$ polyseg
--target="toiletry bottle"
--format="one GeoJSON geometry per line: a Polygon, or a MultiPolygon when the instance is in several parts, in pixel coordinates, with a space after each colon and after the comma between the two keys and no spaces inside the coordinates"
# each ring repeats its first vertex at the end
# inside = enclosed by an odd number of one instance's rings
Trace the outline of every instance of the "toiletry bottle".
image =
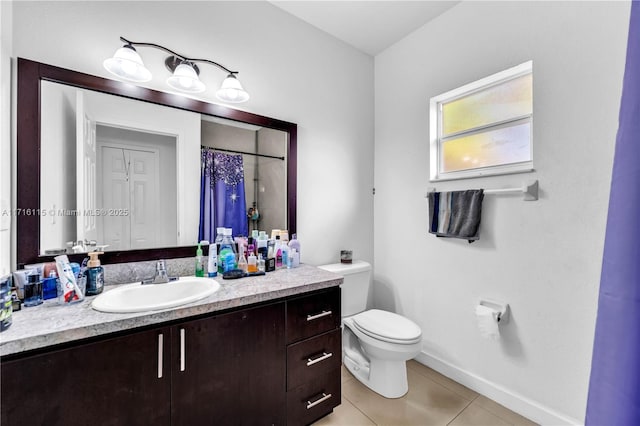
{"type": "Polygon", "coordinates": [[[86,279],[86,295],[97,295],[103,291],[104,283],[104,270],[97,255],[104,254],[101,252],[92,252],[87,255],[89,255],[89,259],[85,273],[86,279]]]}
{"type": "Polygon", "coordinates": [[[224,228],[224,235],[220,247],[218,269],[219,272],[222,273],[235,269],[236,265],[235,256],[234,243],[231,237],[232,233],[231,228],[224,228]]]}
{"type": "Polygon", "coordinates": [[[53,299],[57,297],[58,280],[57,273],[54,266],[54,269],[50,269],[48,274],[48,278],[43,280],[43,295],[45,300],[49,299],[53,299]]]}
{"type": "Polygon", "coordinates": [[[276,238],[274,250],[276,262],[276,269],[281,268],[282,266],[282,252],[281,248],[280,235],[276,235],[275,239],[276,238]]]}
{"type": "Polygon", "coordinates": [[[13,309],[12,298],[11,296],[12,278],[10,274],[5,276],[0,277],[0,331],[6,330],[12,323],[12,315],[13,309]]]}
{"type": "Polygon", "coordinates": [[[42,281],[40,280],[40,276],[38,272],[35,272],[27,276],[28,281],[24,285],[24,300],[23,305],[26,307],[30,307],[39,305],[43,303],[43,292],[42,281]]]}
{"type": "Polygon", "coordinates": [[[70,263],[67,255],[60,255],[55,257],[59,286],[58,293],[58,303],[63,304],[69,304],[78,302],[84,299],[84,291],[82,282],[77,280],[77,275],[80,270],[80,266],[76,263],[70,263]]]}
{"type": "Polygon", "coordinates": [[[289,260],[289,251],[288,247],[286,243],[282,243],[281,247],[282,265],[283,268],[288,268],[290,267],[289,260]]]}
{"type": "Polygon", "coordinates": [[[213,243],[209,245],[208,252],[207,273],[208,277],[212,278],[217,276],[218,272],[218,265],[217,263],[218,259],[217,248],[217,244],[213,243]]]}
{"type": "Polygon", "coordinates": [[[195,270],[195,276],[198,277],[204,277],[204,273],[203,254],[200,243],[198,243],[197,250],[196,249],[195,270]]]}
{"type": "Polygon", "coordinates": [[[247,256],[251,255],[252,254],[256,255],[256,242],[258,242],[254,240],[253,237],[249,237],[248,240],[248,247],[247,256]]]}
{"type": "Polygon", "coordinates": [[[258,238],[257,243],[257,250],[256,250],[258,254],[262,254],[263,259],[266,259],[268,255],[268,241],[266,235],[264,231],[260,231],[261,233],[258,238]]]}
{"type": "Polygon", "coordinates": [[[263,257],[262,258],[262,254],[258,254],[257,266],[258,272],[266,272],[266,263],[263,257]]]}
{"type": "Polygon", "coordinates": [[[291,249],[292,254],[290,255],[292,258],[292,267],[295,268],[299,267],[300,261],[299,254],[296,249],[291,249]]]}
{"type": "Polygon", "coordinates": [[[287,269],[292,269],[293,267],[293,256],[296,251],[295,249],[289,249],[284,253],[286,253],[286,261],[284,260],[285,256],[283,256],[283,263],[285,263],[287,269]]]}
{"type": "Polygon", "coordinates": [[[252,273],[258,272],[257,258],[256,257],[254,253],[250,253],[247,260],[248,264],[247,268],[247,272],[252,273]]]}
{"type": "Polygon", "coordinates": [[[237,268],[242,270],[245,274],[248,272],[248,264],[247,259],[245,256],[244,248],[241,248],[240,251],[237,268]]]}
{"type": "Polygon", "coordinates": [[[299,257],[300,253],[300,243],[298,239],[297,238],[297,234],[295,233],[293,235],[292,233],[292,238],[289,242],[288,245],[290,249],[295,249],[298,254],[299,257]]]}
{"type": "Polygon", "coordinates": [[[224,236],[224,229],[226,229],[222,227],[218,227],[217,229],[216,227],[216,233],[217,233],[215,241],[217,258],[217,265],[218,273],[222,273],[223,272],[222,265],[222,260],[220,254],[221,247],[224,236]]]}

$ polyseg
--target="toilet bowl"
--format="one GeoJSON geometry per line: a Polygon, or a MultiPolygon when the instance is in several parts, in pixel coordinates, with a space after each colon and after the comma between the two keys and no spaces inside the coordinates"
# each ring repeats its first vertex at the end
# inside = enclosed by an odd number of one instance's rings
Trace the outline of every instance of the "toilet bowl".
{"type": "Polygon", "coordinates": [[[421,328],[412,321],[398,314],[378,309],[365,310],[370,281],[371,265],[362,261],[354,261],[353,264],[331,264],[318,267],[344,276],[342,287],[343,364],[354,377],[374,391],[387,398],[399,398],[408,392],[406,361],[415,357],[421,350],[421,328]]]}

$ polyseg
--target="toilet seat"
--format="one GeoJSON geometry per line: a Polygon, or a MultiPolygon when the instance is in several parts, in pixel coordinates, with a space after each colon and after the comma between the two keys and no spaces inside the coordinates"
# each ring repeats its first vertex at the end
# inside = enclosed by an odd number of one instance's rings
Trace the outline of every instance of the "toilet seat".
{"type": "Polygon", "coordinates": [[[421,331],[420,327],[410,320],[404,317],[394,313],[381,310],[373,309],[358,314],[352,317],[353,325],[361,332],[375,339],[387,342],[401,344],[413,344],[421,341],[421,331]]]}

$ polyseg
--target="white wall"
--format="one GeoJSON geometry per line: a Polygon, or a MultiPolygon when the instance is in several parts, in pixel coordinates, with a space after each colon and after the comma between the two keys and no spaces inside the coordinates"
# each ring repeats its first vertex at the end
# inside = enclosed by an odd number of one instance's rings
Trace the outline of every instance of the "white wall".
{"type": "Polygon", "coordinates": [[[375,247],[374,300],[378,306],[396,310],[415,320],[423,329],[423,352],[419,359],[540,423],[551,424],[584,422],[611,170],[624,65],[630,3],[623,2],[463,2],[375,57],[375,197],[374,220],[375,247]],[[428,98],[531,59],[533,63],[534,93],[534,173],[429,184],[428,98]],[[447,240],[427,234],[428,209],[424,197],[429,186],[442,190],[518,186],[527,179],[539,179],[541,191],[539,202],[523,202],[518,196],[485,196],[479,241],[447,240]],[[474,319],[474,306],[482,296],[509,302],[513,313],[498,342],[481,338],[474,319]]]}
{"type": "MultiPolygon", "coordinates": [[[[13,55],[106,77],[102,62],[120,46],[119,35],[137,41],[159,43],[182,53],[212,59],[240,71],[239,78],[252,97],[241,109],[298,124],[298,236],[301,241],[304,262],[315,264],[337,261],[340,249],[350,247],[359,258],[371,260],[373,256],[373,198],[371,194],[373,183],[373,59],[338,41],[266,2],[17,2],[13,4],[13,55]]],[[[166,91],[163,55],[159,50],[141,48],[141,53],[155,77],[146,86],[166,91]]],[[[209,65],[202,65],[202,81],[212,88],[200,98],[214,102],[213,93],[225,74],[209,65]]]]}
{"type": "Polygon", "coordinates": [[[11,79],[12,33],[12,3],[0,0],[0,276],[11,272],[11,239],[10,230],[12,221],[11,212],[11,172],[12,168],[11,153],[11,102],[12,98],[11,79]]]}

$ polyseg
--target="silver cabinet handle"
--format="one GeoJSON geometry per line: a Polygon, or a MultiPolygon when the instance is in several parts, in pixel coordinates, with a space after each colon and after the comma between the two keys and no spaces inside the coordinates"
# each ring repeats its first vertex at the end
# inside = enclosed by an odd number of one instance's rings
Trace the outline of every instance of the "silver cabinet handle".
{"type": "Polygon", "coordinates": [[[322,352],[324,353],[320,356],[316,358],[308,358],[307,360],[307,364],[305,365],[309,366],[313,365],[317,363],[325,360],[331,357],[332,357],[332,353],[330,353],[322,352]]]}
{"type": "Polygon", "coordinates": [[[186,350],[185,333],[186,333],[184,328],[180,328],[180,371],[185,371],[186,367],[186,350]]]}
{"type": "Polygon", "coordinates": [[[323,317],[332,315],[332,310],[326,311],[323,310],[321,313],[314,315],[307,315],[307,321],[312,321],[323,317]]]}
{"type": "Polygon", "coordinates": [[[157,375],[158,379],[163,377],[163,335],[161,332],[158,336],[158,349],[157,358],[158,362],[157,371],[157,375]]]}
{"type": "Polygon", "coordinates": [[[306,408],[309,409],[331,398],[332,396],[332,394],[325,394],[323,391],[322,396],[322,397],[313,402],[309,401],[307,401],[307,404],[306,408]]]}

